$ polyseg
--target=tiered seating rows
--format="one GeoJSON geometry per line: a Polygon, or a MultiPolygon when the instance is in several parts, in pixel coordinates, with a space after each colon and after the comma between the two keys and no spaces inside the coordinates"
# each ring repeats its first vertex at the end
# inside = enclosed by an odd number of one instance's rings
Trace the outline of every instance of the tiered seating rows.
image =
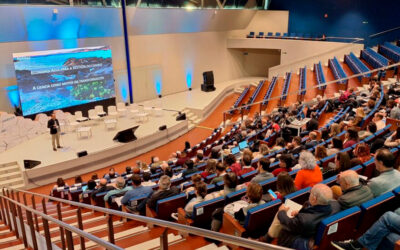
{"type": "Polygon", "coordinates": [[[326,81],[322,66],[321,62],[317,63],[319,64],[314,64],[314,70],[316,77],[318,85],[318,89],[322,90],[326,89],[326,84],[325,86],[326,81]]]}
{"type": "MultiPolygon", "coordinates": [[[[369,71],[368,67],[357,57],[351,52],[349,55],[345,55],[344,60],[353,72],[353,73],[358,74],[364,73],[369,71]]],[[[372,75],[369,73],[366,74],[357,78],[361,81],[363,77],[369,77],[372,75]]]]}
{"type": "MultiPolygon", "coordinates": [[[[337,80],[339,79],[346,78],[348,77],[347,76],[339,62],[337,58],[335,56],[333,59],[329,59],[329,68],[331,69],[335,79],[337,80]]],[[[347,80],[342,80],[337,83],[343,84],[347,84],[348,82],[348,80],[346,79],[347,80]]]]}
{"type": "Polygon", "coordinates": [[[305,67],[300,69],[300,74],[299,91],[299,95],[305,96],[304,95],[306,94],[306,90],[307,74],[307,68],[305,65],[305,67]]]}
{"type": "Polygon", "coordinates": [[[389,60],[380,54],[370,48],[368,48],[361,51],[361,58],[363,59],[374,68],[379,68],[390,65],[389,64],[389,60]]]}
{"type": "Polygon", "coordinates": [[[288,72],[287,71],[285,80],[284,82],[284,86],[282,92],[281,99],[282,101],[287,99],[287,95],[289,90],[290,82],[291,82],[292,72],[288,72]]]}
{"type": "MultiPolygon", "coordinates": [[[[237,108],[243,100],[245,96],[246,96],[250,89],[250,87],[246,87],[238,98],[235,102],[232,108],[237,108]]],[[[235,113],[233,112],[235,111],[230,111],[231,114],[235,113]]]]}
{"type": "Polygon", "coordinates": [[[400,48],[392,44],[385,42],[384,45],[379,45],[378,48],[378,52],[382,54],[396,63],[400,61],[400,48]]]}
{"type": "MultiPolygon", "coordinates": [[[[257,97],[259,93],[265,82],[265,80],[261,80],[256,89],[250,98],[248,103],[247,103],[248,105],[252,104],[257,97]]],[[[246,109],[248,110],[252,107],[250,106],[246,107],[246,109]]]]}
{"type": "Polygon", "coordinates": [[[272,80],[265,95],[264,96],[263,101],[263,105],[267,105],[268,103],[268,99],[270,99],[270,97],[273,91],[275,86],[278,79],[277,75],[276,77],[275,75],[272,79],[272,80]]]}
{"type": "Polygon", "coordinates": [[[309,34],[309,33],[304,34],[302,33],[293,33],[287,34],[289,33],[284,33],[276,32],[275,34],[272,32],[267,32],[266,36],[265,34],[264,36],[264,32],[259,32],[256,36],[255,32],[251,31],[250,33],[245,36],[248,38],[267,38],[286,39],[290,39],[309,40],[321,40],[322,38],[321,36],[309,34]]]}

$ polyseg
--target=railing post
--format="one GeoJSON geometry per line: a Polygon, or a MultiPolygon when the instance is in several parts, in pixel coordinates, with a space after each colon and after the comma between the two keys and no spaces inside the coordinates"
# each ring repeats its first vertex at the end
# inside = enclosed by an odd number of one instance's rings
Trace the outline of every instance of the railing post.
{"type": "Polygon", "coordinates": [[[108,233],[109,242],[113,244],[115,244],[114,231],[113,224],[112,215],[108,214],[110,215],[107,215],[108,233]]]}
{"type": "MultiPolygon", "coordinates": [[[[19,219],[20,226],[24,244],[25,247],[27,247],[27,241],[25,228],[24,224],[24,220],[23,219],[21,206],[17,206],[17,212],[19,219]]],[[[17,190],[16,194],[17,202],[20,203],[20,194],[17,190]]]]}
{"type": "MultiPolygon", "coordinates": [[[[12,230],[11,224],[10,213],[9,208],[8,204],[9,204],[8,200],[4,200],[4,204],[6,215],[7,221],[6,225],[8,225],[10,230],[11,232],[12,230]]],[[[3,195],[7,197],[9,197],[5,194],[7,193],[4,189],[3,187],[3,195]]]]}
{"type": "Polygon", "coordinates": [[[42,207],[43,213],[47,215],[47,210],[45,200],[45,198],[43,198],[42,201],[42,207]]]}
{"type": "Polygon", "coordinates": [[[2,217],[4,218],[3,221],[6,226],[7,224],[7,217],[6,213],[7,211],[5,210],[6,202],[7,201],[3,200],[3,197],[0,197],[0,201],[1,211],[3,215],[2,217]]]}
{"type": "Polygon", "coordinates": [[[160,236],[160,250],[168,250],[168,228],[165,228],[163,232],[160,236]]]}
{"type": "MultiPolygon", "coordinates": [[[[15,204],[10,202],[10,206],[12,217],[12,219],[14,227],[14,231],[17,238],[19,238],[19,232],[17,224],[17,221],[16,216],[17,218],[16,210],[16,206],[15,204]]],[[[12,189],[11,194],[12,200],[15,200],[15,198],[13,190],[12,189]]]]}
{"type": "Polygon", "coordinates": [[[223,112],[223,123],[224,129],[226,126],[226,114],[227,113],[223,112]]]}
{"type": "MultiPolygon", "coordinates": [[[[78,207],[77,212],[78,221],[78,225],[79,229],[83,230],[82,215],[81,209],[82,208],[78,207]]],[[[85,250],[85,239],[84,237],[80,237],[80,241],[81,249],[84,250],[85,250]]]]}
{"type": "Polygon", "coordinates": [[[47,250],[51,250],[52,249],[51,234],[50,236],[49,225],[48,220],[44,218],[42,218],[43,225],[45,236],[46,243],[47,249],[47,250]]]}
{"type": "MultiPolygon", "coordinates": [[[[60,230],[60,239],[61,241],[62,249],[66,249],[64,234],[64,228],[60,226],[59,228],[60,230]]],[[[58,220],[61,221],[62,221],[62,217],[61,208],[60,202],[58,202],[57,205],[57,210],[58,220]]]]}
{"type": "Polygon", "coordinates": [[[30,211],[26,210],[26,213],[28,225],[30,229],[32,241],[33,247],[34,250],[37,250],[38,248],[36,236],[36,232],[35,231],[32,217],[32,213],[30,211]]]}
{"type": "Polygon", "coordinates": [[[64,232],[66,233],[67,245],[67,246],[69,250],[73,250],[74,248],[72,233],[71,231],[67,230],[64,232]]]}
{"type": "MultiPolygon", "coordinates": [[[[40,231],[39,225],[38,221],[38,218],[36,214],[34,216],[35,226],[36,224],[36,229],[39,233],[40,231]]],[[[35,198],[32,194],[31,198],[32,204],[32,208],[36,210],[36,205],[35,198]]]]}

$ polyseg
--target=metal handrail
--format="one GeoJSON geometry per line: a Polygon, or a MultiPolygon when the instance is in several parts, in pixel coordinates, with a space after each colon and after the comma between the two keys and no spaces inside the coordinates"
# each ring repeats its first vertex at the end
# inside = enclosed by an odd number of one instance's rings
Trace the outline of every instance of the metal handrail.
{"type": "MultiPolygon", "coordinates": [[[[3,199],[7,200],[12,203],[18,207],[22,208],[29,212],[42,217],[44,219],[42,220],[50,221],[56,224],[64,229],[77,234],[80,236],[90,240],[106,248],[106,249],[115,250],[120,250],[124,249],[104,240],[77,228],[66,223],[62,221],[56,219],[39,211],[29,207],[4,195],[5,194],[0,194],[0,198],[3,199]]],[[[16,227],[16,225],[14,222],[14,227],[16,227]]],[[[20,227],[23,227],[22,223],[20,227]]]]}
{"type": "Polygon", "coordinates": [[[133,214],[105,208],[86,204],[78,202],[71,201],[36,193],[31,192],[23,190],[6,187],[6,189],[12,190],[18,192],[49,199],[50,200],[59,202],[95,211],[125,218],[149,224],[153,224],[158,226],[167,228],[199,236],[233,244],[242,247],[253,249],[271,249],[282,250],[287,248],[270,244],[263,243],[261,242],[217,232],[195,227],[185,225],[167,221],[149,217],[133,214]]]}
{"type": "MultiPolygon", "coordinates": [[[[400,61],[399,63],[391,64],[391,65],[371,70],[361,73],[352,75],[347,77],[334,80],[327,82],[323,84],[314,86],[305,89],[309,90],[317,88],[342,81],[358,77],[363,76],[369,73],[372,73],[384,70],[394,68],[392,67],[400,66],[400,61]]],[[[276,100],[281,98],[284,95],[280,95],[271,98],[250,104],[241,106],[236,108],[232,108],[223,112],[223,114],[225,114],[232,111],[239,110],[256,105],[264,103],[266,101],[276,100]]],[[[297,95],[299,91],[292,91],[287,94],[287,96],[295,94],[297,95]]]]}
{"type": "Polygon", "coordinates": [[[382,35],[383,34],[387,33],[400,29],[400,26],[390,29],[380,32],[370,35],[369,38],[371,38],[382,35]]]}

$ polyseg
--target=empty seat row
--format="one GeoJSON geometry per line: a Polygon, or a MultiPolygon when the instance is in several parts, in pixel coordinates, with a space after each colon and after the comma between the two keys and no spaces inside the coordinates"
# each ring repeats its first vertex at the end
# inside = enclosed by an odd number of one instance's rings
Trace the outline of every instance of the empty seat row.
{"type": "MultiPolygon", "coordinates": [[[[335,79],[337,80],[340,79],[347,78],[347,75],[344,71],[337,58],[335,56],[333,59],[329,59],[328,64],[330,69],[331,69],[335,79]]],[[[346,79],[347,80],[342,80],[337,83],[343,84],[347,84],[348,82],[348,80],[346,79]]]]}
{"type": "MultiPolygon", "coordinates": [[[[253,103],[257,97],[261,89],[264,85],[265,84],[265,80],[261,80],[263,81],[260,81],[252,95],[249,100],[247,104],[249,105],[253,103]]],[[[248,110],[252,107],[250,106],[246,107],[246,109],[248,110]]]]}
{"type": "Polygon", "coordinates": [[[263,101],[263,105],[267,105],[268,104],[268,100],[269,100],[271,96],[275,86],[278,79],[277,75],[276,77],[275,75],[272,79],[267,91],[265,95],[264,96],[263,101]]]}
{"type": "Polygon", "coordinates": [[[390,65],[389,64],[389,60],[380,54],[370,48],[367,48],[361,51],[361,58],[363,59],[374,68],[379,68],[390,65]]]}
{"type": "Polygon", "coordinates": [[[281,101],[283,101],[287,99],[287,97],[290,85],[292,74],[292,72],[287,72],[286,75],[283,88],[282,91],[281,97],[281,101]]]}
{"type": "Polygon", "coordinates": [[[397,46],[390,43],[385,42],[384,45],[379,45],[378,48],[378,52],[382,54],[386,57],[390,59],[395,62],[395,63],[400,62],[400,47],[397,46]]]}
{"type": "Polygon", "coordinates": [[[314,71],[317,81],[319,91],[320,90],[325,90],[327,85],[325,85],[326,81],[322,66],[321,62],[317,63],[319,64],[314,64],[314,71]]]}
{"type": "MultiPolygon", "coordinates": [[[[238,98],[235,102],[232,108],[233,108],[233,109],[238,107],[241,103],[249,91],[250,89],[250,87],[246,87],[238,98]]],[[[235,113],[234,109],[233,111],[230,111],[231,114],[235,113]]]]}
{"type": "Polygon", "coordinates": [[[300,75],[299,90],[299,94],[300,96],[304,96],[306,93],[307,74],[307,68],[305,65],[305,67],[300,69],[300,75]]]}
{"type": "MultiPolygon", "coordinates": [[[[369,68],[357,57],[352,52],[348,55],[344,55],[344,60],[346,63],[350,68],[354,74],[361,74],[369,71],[369,68]]],[[[371,75],[371,73],[367,73],[362,76],[357,77],[360,81],[361,82],[363,77],[370,77],[371,75]]]]}

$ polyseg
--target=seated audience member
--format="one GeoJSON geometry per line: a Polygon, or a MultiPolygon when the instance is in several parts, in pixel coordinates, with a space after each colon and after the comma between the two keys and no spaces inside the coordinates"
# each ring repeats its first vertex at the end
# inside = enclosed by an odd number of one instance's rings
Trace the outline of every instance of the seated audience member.
{"type": "Polygon", "coordinates": [[[347,148],[352,146],[357,143],[359,142],[358,134],[357,130],[353,128],[349,128],[347,131],[343,145],[343,148],[347,148]]]}
{"type": "Polygon", "coordinates": [[[75,176],[74,185],[75,187],[78,183],[78,187],[80,183],[80,186],[83,182],[82,177],[80,176],[75,176]]]}
{"type": "Polygon", "coordinates": [[[397,104],[391,109],[390,114],[390,118],[398,120],[400,120],[400,105],[399,103],[397,104]]]}
{"type": "Polygon", "coordinates": [[[239,221],[239,223],[243,225],[246,217],[247,215],[248,210],[257,206],[265,203],[262,199],[263,191],[262,187],[257,183],[253,182],[249,184],[247,188],[246,195],[248,198],[248,205],[245,207],[243,207],[238,211],[233,214],[234,218],[239,221]]]}
{"type": "Polygon", "coordinates": [[[150,168],[150,173],[153,175],[157,173],[157,169],[159,168],[152,166],[150,168]]]}
{"type": "Polygon", "coordinates": [[[222,144],[221,143],[221,148],[219,148],[213,147],[211,151],[210,158],[212,159],[219,160],[220,156],[220,152],[222,148],[222,144]]]}
{"type": "Polygon", "coordinates": [[[297,189],[298,190],[308,187],[311,187],[320,182],[323,180],[321,171],[319,167],[316,163],[315,157],[314,157],[312,153],[307,151],[304,151],[300,153],[299,162],[300,167],[301,165],[301,170],[298,171],[295,179],[294,182],[297,189]]]}
{"type": "Polygon", "coordinates": [[[389,211],[383,214],[361,237],[356,240],[332,241],[331,244],[336,248],[342,250],[354,250],[369,249],[373,250],[378,249],[396,249],[395,245],[400,239],[400,208],[395,211],[396,212],[389,211]]]}
{"type": "Polygon", "coordinates": [[[97,172],[96,174],[95,172],[91,177],[92,180],[96,180],[99,179],[98,176],[97,172]]]}
{"type": "Polygon", "coordinates": [[[377,127],[375,123],[371,121],[367,126],[367,130],[363,130],[358,132],[359,138],[361,140],[363,140],[368,137],[372,135],[377,131],[377,127]]]}
{"type": "Polygon", "coordinates": [[[159,167],[162,163],[162,161],[160,161],[159,157],[155,156],[153,156],[151,157],[151,161],[150,165],[155,167],[159,167]]]}
{"type": "Polygon", "coordinates": [[[211,199],[216,198],[220,196],[225,196],[229,194],[230,193],[237,191],[238,184],[237,186],[238,180],[237,175],[232,172],[229,172],[223,176],[224,185],[224,189],[219,191],[217,191],[207,195],[208,196],[207,199],[211,199]]]}
{"type": "Polygon", "coordinates": [[[333,123],[330,128],[330,132],[329,135],[330,137],[334,137],[341,133],[342,132],[341,130],[341,126],[337,123],[333,123]]]}
{"type": "Polygon", "coordinates": [[[194,161],[196,165],[197,168],[197,165],[204,163],[204,155],[203,150],[197,150],[197,152],[196,157],[194,161]]]}
{"type": "Polygon", "coordinates": [[[169,176],[163,175],[162,177],[161,175],[159,182],[158,181],[159,189],[153,193],[149,199],[148,198],[147,204],[151,209],[155,209],[156,207],[157,201],[166,198],[179,194],[179,189],[178,189],[174,186],[171,187],[171,180],[169,176]]]}
{"type": "Polygon", "coordinates": [[[326,100],[323,100],[322,96],[321,95],[317,95],[316,98],[317,102],[312,106],[307,109],[306,117],[310,117],[312,113],[322,109],[324,107],[326,100]]]}
{"type": "Polygon", "coordinates": [[[327,149],[327,154],[328,156],[334,154],[338,153],[339,151],[343,149],[343,144],[342,140],[338,137],[333,137],[331,141],[331,144],[329,149],[327,149]]]}
{"type": "Polygon", "coordinates": [[[178,155],[175,151],[174,153],[172,153],[168,161],[169,162],[175,163],[178,159],[178,155]]]}
{"type": "Polygon", "coordinates": [[[258,162],[258,169],[257,167],[258,174],[254,177],[252,178],[251,182],[259,183],[272,178],[275,176],[273,174],[269,172],[270,163],[268,159],[264,158],[261,158],[258,162]]]}
{"type": "Polygon", "coordinates": [[[360,107],[356,109],[356,112],[354,120],[353,120],[348,124],[350,127],[353,126],[359,127],[361,126],[361,122],[362,122],[366,115],[365,116],[364,109],[361,107],[360,107]]]}
{"type": "Polygon", "coordinates": [[[224,159],[224,161],[227,166],[231,171],[237,175],[238,175],[241,170],[241,165],[236,161],[236,157],[232,154],[228,154],[224,159]]]}
{"type": "Polygon", "coordinates": [[[189,141],[185,141],[185,146],[183,151],[187,152],[190,148],[191,150],[191,146],[189,141]]]}
{"type": "Polygon", "coordinates": [[[272,173],[274,176],[278,176],[281,172],[288,172],[292,171],[292,168],[294,160],[292,156],[293,155],[287,154],[282,154],[279,158],[279,168],[275,169],[272,173]]]}
{"type": "Polygon", "coordinates": [[[335,158],[335,162],[330,162],[325,170],[324,168],[323,170],[323,174],[324,178],[328,178],[340,173],[340,172],[345,171],[351,168],[351,161],[348,153],[346,152],[340,152],[336,154],[335,158]]]}
{"type": "Polygon", "coordinates": [[[89,180],[87,184],[87,188],[81,193],[80,197],[82,198],[84,194],[88,194],[94,191],[95,190],[97,185],[95,181],[93,180],[89,180]]]}
{"type": "Polygon", "coordinates": [[[193,209],[195,205],[207,200],[206,198],[207,194],[207,185],[203,182],[201,181],[197,183],[196,184],[194,187],[196,197],[192,198],[186,205],[184,209],[186,213],[186,217],[191,217],[193,212],[193,209]]]}
{"type": "Polygon", "coordinates": [[[239,172],[239,176],[240,176],[255,170],[252,166],[251,164],[252,162],[252,156],[248,155],[243,155],[242,159],[241,160],[242,164],[242,168],[239,172]]]}
{"type": "Polygon", "coordinates": [[[394,168],[395,162],[395,156],[387,149],[380,149],[376,151],[375,160],[375,164],[376,168],[381,174],[377,177],[373,178],[369,180],[368,185],[373,193],[375,197],[392,190],[400,185],[400,172],[394,168]]]}
{"type": "Polygon", "coordinates": [[[375,113],[375,115],[373,119],[373,122],[375,122],[378,131],[382,129],[386,126],[385,121],[382,119],[384,118],[383,114],[382,114],[378,112],[379,113],[375,113]]]}
{"type": "Polygon", "coordinates": [[[371,157],[370,148],[368,144],[364,143],[360,143],[358,144],[357,144],[354,150],[354,156],[358,159],[363,163],[371,159],[371,157]]]}
{"type": "Polygon", "coordinates": [[[285,142],[284,138],[280,137],[276,139],[275,144],[270,150],[270,153],[272,153],[276,151],[280,150],[285,147],[285,142]]]}
{"type": "Polygon", "coordinates": [[[289,172],[282,172],[277,176],[276,189],[277,199],[283,199],[283,197],[296,191],[296,187],[295,187],[293,178],[287,173],[289,172]]]}
{"type": "Polygon", "coordinates": [[[370,150],[371,154],[375,154],[378,149],[379,151],[379,149],[384,147],[384,142],[386,141],[382,138],[378,138],[374,139],[371,145],[371,146],[370,150]]]}
{"type": "Polygon", "coordinates": [[[317,140],[317,133],[315,132],[310,132],[309,135],[309,140],[306,142],[305,147],[307,149],[315,147],[319,142],[317,140]]]}
{"type": "Polygon", "coordinates": [[[151,170],[149,166],[144,162],[141,162],[140,166],[140,170],[144,173],[148,172],[149,174],[151,171],[151,170]]]}
{"type": "Polygon", "coordinates": [[[205,178],[208,176],[216,173],[216,170],[217,160],[213,159],[209,159],[208,161],[207,159],[207,164],[205,169],[201,174],[202,177],[205,178]]]}
{"type": "Polygon", "coordinates": [[[50,195],[52,196],[53,194],[54,189],[60,188],[63,187],[69,187],[68,184],[66,184],[64,180],[62,179],[64,178],[59,177],[61,178],[57,178],[56,185],[54,185],[50,195]]]}
{"type": "Polygon", "coordinates": [[[125,176],[131,174],[132,174],[132,167],[130,166],[126,166],[126,170],[125,168],[126,171],[122,174],[121,175],[121,176],[125,176]]]}
{"type": "Polygon", "coordinates": [[[400,144],[400,127],[398,127],[394,133],[386,139],[384,145],[387,147],[398,147],[400,144]]]}
{"type": "Polygon", "coordinates": [[[292,143],[293,149],[290,150],[289,149],[288,154],[293,154],[291,155],[298,154],[303,150],[304,150],[304,146],[301,143],[302,140],[300,136],[297,136],[293,138],[292,143]]]}
{"type": "Polygon", "coordinates": [[[114,186],[110,185],[107,185],[107,180],[103,178],[101,180],[100,178],[99,184],[96,190],[92,192],[91,197],[94,198],[95,198],[96,194],[110,191],[111,190],[115,189],[114,186]]]}
{"type": "Polygon", "coordinates": [[[153,182],[151,180],[151,174],[148,172],[144,172],[142,176],[143,180],[144,181],[140,184],[143,186],[153,186],[157,184],[153,182]]]}
{"type": "Polygon", "coordinates": [[[117,172],[116,173],[114,168],[110,168],[109,171],[110,172],[106,174],[102,177],[108,180],[109,182],[112,179],[117,178],[119,176],[117,172]]]}
{"type": "Polygon", "coordinates": [[[192,174],[196,173],[198,171],[197,168],[194,167],[194,162],[191,160],[186,160],[185,164],[184,162],[184,167],[187,168],[183,171],[182,176],[185,177],[192,174]]]}
{"type": "Polygon", "coordinates": [[[126,186],[125,188],[125,179],[122,177],[117,177],[115,184],[115,189],[108,191],[106,195],[104,196],[104,200],[107,201],[108,201],[108,198],[114,195],[118,195],[123,194],[132,189],[132,187],[130,186],[126,186]]]}
{"type": "MultiPolygon", "coordinates": [[[[199,183],[202,182],[203,182],[203,180],[200,174],[196,174],[192,175],[190,179],[191,179],[192,184],[193,185],[189,187],[184,190],[185,185],[181,185],[181,191],[185,191],[186,195],[187,194],[192,191],[194,190],[194,186],[199,183]]],[[[185,182],[188,183],[190,182],[185,182]]]]}
{"type": "Polygon", "coordinates": [[[261,144],[259,147],[259,151],[253,153],[253,157],[254,159],[258,159],[265,156],[269,154],[269,149],[267,145],[265,144],[261,144]]]}
{"type": "Polygon", "coordinates": [[[352,170],[348,170],[343,172],[338,175],[338,181],[340,185],[342,191],[342,195],[337,199],[343,210],[350,208],[354,206],[358,206],[363,203],[374,198],[374,197],[369,187],[360,183],[358,173],[352,170]]]}
{"type": "Polygon", "coordinates": [[[175,165],[178,166],[183,166],[188,159],[189,161],[189,156],[188,158],[186,152],[182,152],[180,155],[180,156],[176,162],[175,165]]]}
{"type": "Polygon", "coordinates": [[[317,230],[317,227],[323,219],[339,211],[340,208],[337,203],[331,202],[333,196],[331,190],[327,185],[321,184],[316,184],[311,190],[308,202],[303,207],[300,211],[292,211],[293,218],[290,218],[286,212],[290,209],[282,204],[277,215],[277,216],[282,226],[282,229],[279,234],[278,239],[278,245],[296,249],[313,249],[310,246],[310,239],[313,239],[317,230]]]}
{"type": "Polygon", "coordinates": [[[223,181],[223,176],[226,175],[226,170],[225,166],[221,163],[218,163],[216,167],[216,171],[217,177],[213,178],[213,181],[212,179],[211,184],[215,184],[221,181],[223,181]]]}
{"type": "Polygon", "coordinates": [[[322,145],[320,145],[315,148],[315,154],[314,154],[317,161],[321,160],[328,156],[326,147],[322,145]]]}
{"type": "MultiPolygon", "coordinates": [[[[149,196],[153,193],[153,189],[150,187],[141,185],[142,183],[140,175],[136,174],[133,174],[131,178],[132,182],[132,186],[131,189],[126,192],[121,201],[121,203],[125,205],[129,205],[129,200],[142,196],[151,197],[149,196]]],[[[142,214],[145,210],[145,206],[141,205],[143,206],[139,206],[133,207],[129,206],[127,207],[129,211],[134,212],[142,212],[142,214]]]]}
{"type": "Polygon", "coordinates": [[[311,117],[310,121],[306,124],[306,131],[310,132],[313,131],[318,130],[319,126],[319,123],[317,117],[317,113],[313,112],[312,114],[311,112],[311,117]]]}

